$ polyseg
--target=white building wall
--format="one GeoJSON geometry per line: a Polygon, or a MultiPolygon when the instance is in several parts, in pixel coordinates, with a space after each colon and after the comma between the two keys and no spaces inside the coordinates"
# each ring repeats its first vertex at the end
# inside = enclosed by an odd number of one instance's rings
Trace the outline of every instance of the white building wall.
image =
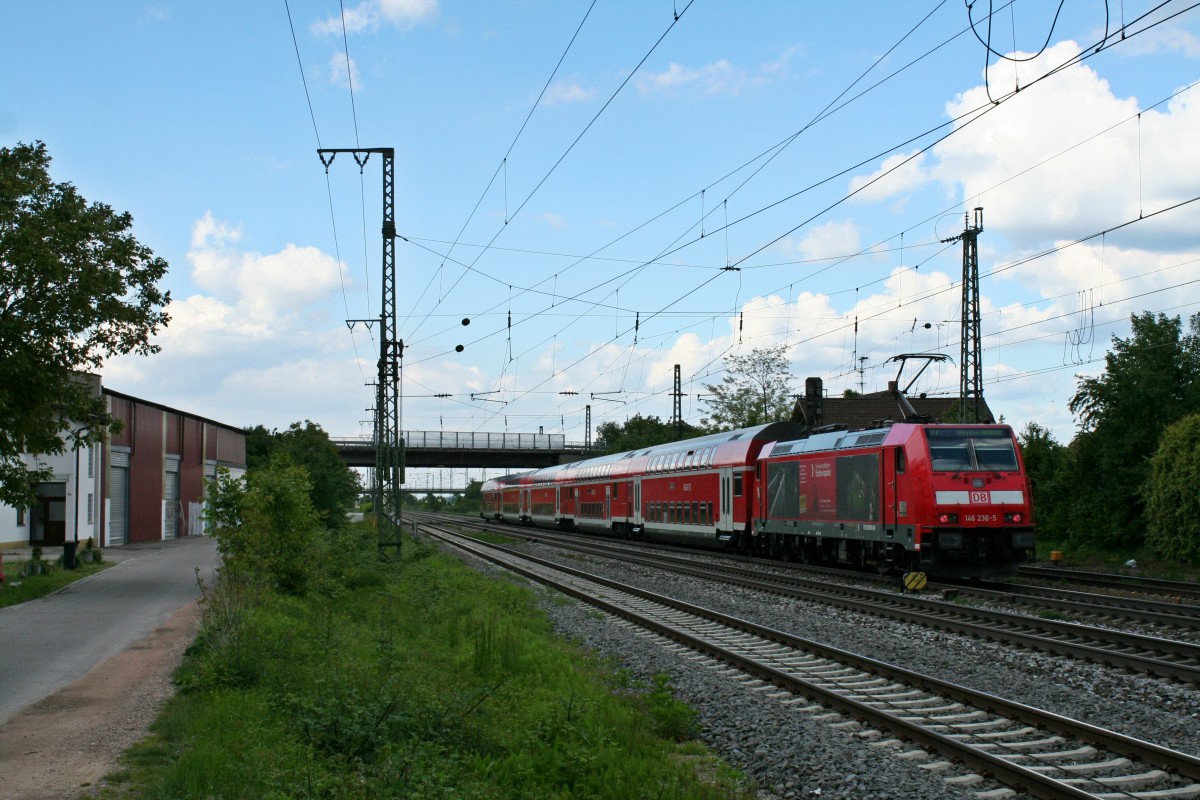
{"type": "MultiPolygon", "coordinates": [[[[103,501],[101,476],[104,462],[104,445],[79,448],[78,453],[69,446],[65,453],[51,456],[24,456],[25,463],[31,467],[48,467],[54,472],[51,482],[64,484],[66,496],[65,505],[65,539],[73,542],[77,531],[80,544],[95,536],[99,526],[103,501]]],[[[13,507],[0,503],[0,546],[22,546],[30,543],[32,513],[30,509],[20,511],[13,507]]],[[[66,444],[70,433],[64,432],[63,439],[66,444]]]]}

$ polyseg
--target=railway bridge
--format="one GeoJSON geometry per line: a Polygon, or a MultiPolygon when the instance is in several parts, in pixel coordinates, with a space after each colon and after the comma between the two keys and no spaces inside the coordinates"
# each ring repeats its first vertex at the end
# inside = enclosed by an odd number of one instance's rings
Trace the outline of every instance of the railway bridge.
{"type": "MultiPolygon", "coordinates": [[[[568,443],[563,434],[496,433],[476,432],[403,431],[406,468],[431,468],[534,469],[574,462],[587,456],[587,446],[581,443],[568,443]]],[[[375,467],[376,448],[370,436],[360,437],[330,437],[342,458],[350,467],[375,467]]]]}

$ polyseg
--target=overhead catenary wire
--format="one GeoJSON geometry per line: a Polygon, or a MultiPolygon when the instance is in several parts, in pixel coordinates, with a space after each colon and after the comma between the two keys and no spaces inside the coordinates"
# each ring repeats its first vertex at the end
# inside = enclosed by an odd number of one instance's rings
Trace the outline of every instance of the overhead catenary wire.
{"type": "MultiPolygon", "coordinates": [[[[346,319],[351,318],[349,302],[341,269],[342,262],[330,179],[327,171],[325,178],[335,255],[336,266],[346,319]]],[[[318,149],[322,146],[314,111],[296,35],[288,0],[284,0],[285,9],[308,108],[318,149]]],[[[359,355],[353,325],[349,330],[356,363],[365,384],[368,379],[362,368],[362,360],[359,355]]]]}
{"type": "MultiPolygon", "coordinates": [[[[711,236],[712,231],[705,231],[706,235],[707,235],[711,236]]],[[[518,324],[520,323],[514,320],[514,324],[518,324]]],[[[555,275],[556,274],[557,275],[560,273],[556,271],[555,275]]],[[[747,264],[746,266],[748,267],[752,265],[747,264]]],[[[563,370],[559,369],[561,370],[556,370],[561,372],[563,370]]],[[[789,285],[790,287],[790,282],[789,285]]]]}

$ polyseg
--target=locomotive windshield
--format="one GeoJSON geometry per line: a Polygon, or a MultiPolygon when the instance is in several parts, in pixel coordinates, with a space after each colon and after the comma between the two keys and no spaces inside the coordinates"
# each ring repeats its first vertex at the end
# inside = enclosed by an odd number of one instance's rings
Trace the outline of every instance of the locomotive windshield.
{"type": "Polygon", "coordinates": [[[975,471],[1005,472],[1018,470],[1015,448],[1010,428],[977,428],[931,427],[925,429],[929,445],[933,471],[950,471],[954,472],[975,471]]]}

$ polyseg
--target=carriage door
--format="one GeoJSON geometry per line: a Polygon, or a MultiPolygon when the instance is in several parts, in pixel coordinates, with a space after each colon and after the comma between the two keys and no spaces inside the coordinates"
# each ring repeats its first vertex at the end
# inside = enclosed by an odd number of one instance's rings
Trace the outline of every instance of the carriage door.
{"type": "Polygon", "coordinates": [[[563,515],[561,501],[561,487],[555,487],[555,493],[554,516],[557,522],[563,515]]]}
{"type": "Polygon", "coordinates": [[[522,489],[520,492],[520,510],[521,518],[524,519],[530,515],[531,509],[530,489],[522,489]]]}
{"type": "Polygon", "coordinates": [[[721,468],[719,472],[719,500],[718,531],[731,531],[733,527],[733,468],[721,468]]]}
{"type": "Polygon", "coordinates": [[[895,447],[889,456],[885,450],[884,459],[884,491],[891,494],[884,497],[885,521],[887,528],[894,531],[894,536],[888,540],[902,545],[909,550],[913,548],[912,525],[914,509],[909,508],[911,493],[906,472],[906,453],[904,447],[895,447]]]}
{"type": "Polygon", "coordinates": [[[612,490],[614,485],[605,483],[605,490],[604,513],[603,517],[606,521],[611,519],[612,490]]]}
{"type": "Polygon", "coordinates": [[[632,520],[632,524],[640,528],[643,525],[641,495],[641,481],[638,479],[633,482],[633,489],[632,500],[633,506],[630,513],[632,520]]]}

